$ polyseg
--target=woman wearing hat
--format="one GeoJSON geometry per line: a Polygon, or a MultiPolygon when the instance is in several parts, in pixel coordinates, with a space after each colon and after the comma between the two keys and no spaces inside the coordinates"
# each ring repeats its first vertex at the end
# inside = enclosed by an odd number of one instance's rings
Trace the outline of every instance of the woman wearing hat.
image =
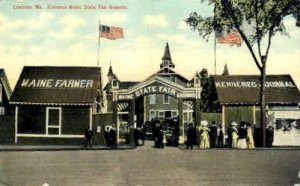
{"type": "Polygon", "coordinates": [[[231,124],[232,132],[231,136],[232,138],[232,148],[238,148],[238,137],[239,139],[238,133],[238,129],[235,127],[237,127],[237,123],[233,121],[231,124]]]}
{"type": "Polygon", "coordinates": [[[204,120],[205,121],[201,121],[200,136],[200,147],[201,149],[205,149],[210,148],[210,142],[209,135],[210,129],[208,127],[208,122],[204,120]]]}

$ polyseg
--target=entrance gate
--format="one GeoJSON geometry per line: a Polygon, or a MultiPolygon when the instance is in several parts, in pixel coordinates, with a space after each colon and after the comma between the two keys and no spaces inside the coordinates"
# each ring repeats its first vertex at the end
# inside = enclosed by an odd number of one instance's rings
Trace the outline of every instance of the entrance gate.
{"type": "MultiPolygon", "coordinates": [[[[120,134],[120,124],[122,124],[120,120],[120,115],[126,114],[118,111],[118,104],[120,109],[120,103],[126,104],[128,116],[128,124],[129,128],[128,130],[132,132],[136,124],[136,120],[137,116],[135,114],[136,104],[136,100],[147,95],[154,94],[164,94],[178,99],[178,109],[179,135],[179,143],[184,143],[184,131],[185,129],[183,119],[183,105],[184,101],[194,101],[194,107],[195,125],[199,127],[200,121],[200,97],[201,87],[188,87],[181,85],[177,84],[162,77],[158,76],[155,76],[128,89],[112,89],[113,97],[113,124],[116,125],[118,137],[120,134]]],[[[133,139],[129,141],[133,144],[133,139]]],[[[132,135],[130,138],[132,139],[132,135]]]]}

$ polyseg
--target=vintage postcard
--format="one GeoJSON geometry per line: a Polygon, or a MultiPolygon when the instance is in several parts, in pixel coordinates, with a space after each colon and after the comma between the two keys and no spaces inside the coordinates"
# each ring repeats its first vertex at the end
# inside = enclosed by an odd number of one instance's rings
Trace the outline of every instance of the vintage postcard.
{"type": "Polygon", "coordinates": [[[21,185],[55,186],[60,185],[112,185],[116,186],[187,185],[300,185],[300,43],[300,2],[296,0],[271,1],[190,0],[0,0],[0,185],[10,186],[21,185]]]}

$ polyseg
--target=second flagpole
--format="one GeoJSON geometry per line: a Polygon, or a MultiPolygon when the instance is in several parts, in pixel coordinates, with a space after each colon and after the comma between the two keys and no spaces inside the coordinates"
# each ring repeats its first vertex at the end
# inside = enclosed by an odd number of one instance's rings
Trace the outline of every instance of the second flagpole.
{"type": "Polygon", "coordinates": [[[97,61],[97,67],[99,67],[99,63],[100,51],[100,44],[101,30],[101,22],[99,19],[99,28],[98,26],[99,30],[98,41],[98,46],[97,61]]]}

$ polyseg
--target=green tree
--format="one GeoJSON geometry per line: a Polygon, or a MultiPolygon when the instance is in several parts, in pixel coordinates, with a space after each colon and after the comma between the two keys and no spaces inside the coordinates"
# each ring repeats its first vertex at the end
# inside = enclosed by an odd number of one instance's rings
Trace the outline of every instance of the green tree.
{"type": "Polygon", "coordinates": [[[216,92],[212,77],[208,75],[208,73],[207,69],[203,68],[199,73],[198,75],[200,79],[201,83],[202,90],[201,93],[201,108],[203,112],[211,112],[215,111],[214,106],[214,102],[217,98],[216,92]]]}
{"type": "Polygon", "coordinates": [[[283,34],[288,36],[288,32],[286,30],[283,19],[288,16],[295,18],[295,24],[298,28],[300,25],[300,0],[202,0],[202,2],[208,2],[208,4],[214,6],[214,15],[210,17],[203,17],[196,12],[192,12],[185,22],[194,30],[198,31],[201,36],[205,39],[208,40],[210,36],[214,31],[219,32],[224,31],[228,31],[233,29],[238,31],[249,51],[260,73],[260,105],[262,140],[262,145],[265,146],[265,134],[266,116],[265,112],[266,108],[265,99],[265,86],[266,67],[273,36],[278,33],[283,34]]]}

